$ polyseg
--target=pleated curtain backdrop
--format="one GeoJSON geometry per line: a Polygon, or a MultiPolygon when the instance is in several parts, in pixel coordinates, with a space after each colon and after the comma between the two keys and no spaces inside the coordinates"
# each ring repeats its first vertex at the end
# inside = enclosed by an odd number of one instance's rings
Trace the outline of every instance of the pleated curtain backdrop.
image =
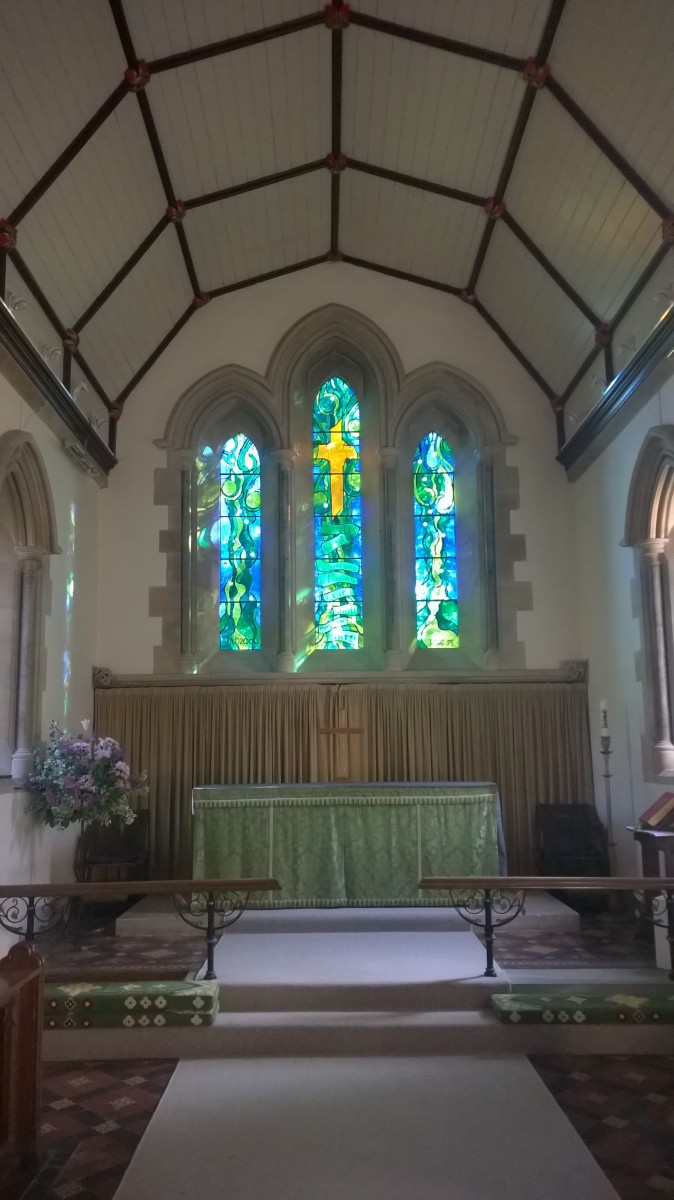
{"type": "Polygon", "coordinates": [[[535,869],[534,821],[537,803],[593,802],[593,788],[586,686],[573,683],[449,685],[440,683],[390,682],[337,685],[294,681],[251,685],[114,687],[95,692],[95,731],[118,739],[135,770],[147,770],[154,874],[161,878],[191,875],[191,791],[194,786],[213,784],[309,782],[329,779],[348,772],[350,778],[375,781],[495,781],[500,791],[510,872],[529,872],[535,869]],[[323,732],[341,725],[363,732],[339,737],[323,732]]]}

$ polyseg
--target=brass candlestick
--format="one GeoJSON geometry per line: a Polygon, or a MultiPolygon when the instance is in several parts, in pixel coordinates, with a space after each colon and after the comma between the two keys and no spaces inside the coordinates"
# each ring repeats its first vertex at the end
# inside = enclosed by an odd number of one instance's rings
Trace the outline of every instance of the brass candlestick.
{"type": "Polygon", "coordinates": [[[600,739],[602,756],[604,760],[604,769],[603,776],[604,782],[606,817],[606,821],[609,855],[612,867],[615,848],[612,811],[610,762],[611,748],[611,736],[607,733],[602,733],[600,739]]]}

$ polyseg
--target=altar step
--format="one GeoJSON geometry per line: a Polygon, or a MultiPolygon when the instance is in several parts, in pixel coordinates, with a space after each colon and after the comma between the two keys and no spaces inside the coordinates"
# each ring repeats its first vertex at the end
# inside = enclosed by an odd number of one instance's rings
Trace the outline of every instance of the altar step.
{"type": "MultiPolygon", "coordinates": [[[[228,931],[226,936],[253,933],[381,932],[465,930],[466,924],[456,910],[449,906],[441,907],[377,908],[248,909],[228,931]]],[[[194,937],[194,931],[178,917],[171,896],[146,896],[117,919],[115,926],[116,937],[194,937]]],[[[527,896],[525,910],[513,923],[499,931],[498,936],[507,936],[510,930],[521,933],[552,932],[576,932],[579,927],[579,914],[549,893],[536,891],[527,896]]]]}
{"type": "Polygon", "coordinates": [[[546,1054],[674,1054],[674,1026],[565,1026],[503,1025],[487,1010],[444,1012],[283,1012],[221,1013],[212,1026],[178,1028],[51,1030],[44,1033],[44,1054],[46,1061],[91,1060],[118,1060],[152,1058],[204,1059],[214,1058],[395,1055],[546,1054]]]}

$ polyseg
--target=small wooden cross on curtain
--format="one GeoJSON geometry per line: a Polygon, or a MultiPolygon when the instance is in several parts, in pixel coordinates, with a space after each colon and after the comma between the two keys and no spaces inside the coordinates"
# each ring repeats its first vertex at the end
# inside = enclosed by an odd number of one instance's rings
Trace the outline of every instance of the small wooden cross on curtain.
{"type": "Polygon", "coordinates": [[[331,781],[340,782],[353,780],[352,737],[362,737],[365,731],[362,727],[353,727],[349,725],[346,709],[342,697],[338,694],[335,717],[332,725],[319,729],[320,735],[326,738],[328,768],[331,781]]]}

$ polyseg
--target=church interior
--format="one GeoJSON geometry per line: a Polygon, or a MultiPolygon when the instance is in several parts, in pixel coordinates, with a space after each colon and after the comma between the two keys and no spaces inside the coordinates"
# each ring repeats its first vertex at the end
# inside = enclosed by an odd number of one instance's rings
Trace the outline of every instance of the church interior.
{"type": "Polygon", "coordinates": [[[0,1193],[16,1200],[177,1200],[181,1197],[428,1200],[657,1200],[674,1194],[674,616],[674,9],[669,0],[6,0],[0,7],[0,956],[0,1193]]]}

